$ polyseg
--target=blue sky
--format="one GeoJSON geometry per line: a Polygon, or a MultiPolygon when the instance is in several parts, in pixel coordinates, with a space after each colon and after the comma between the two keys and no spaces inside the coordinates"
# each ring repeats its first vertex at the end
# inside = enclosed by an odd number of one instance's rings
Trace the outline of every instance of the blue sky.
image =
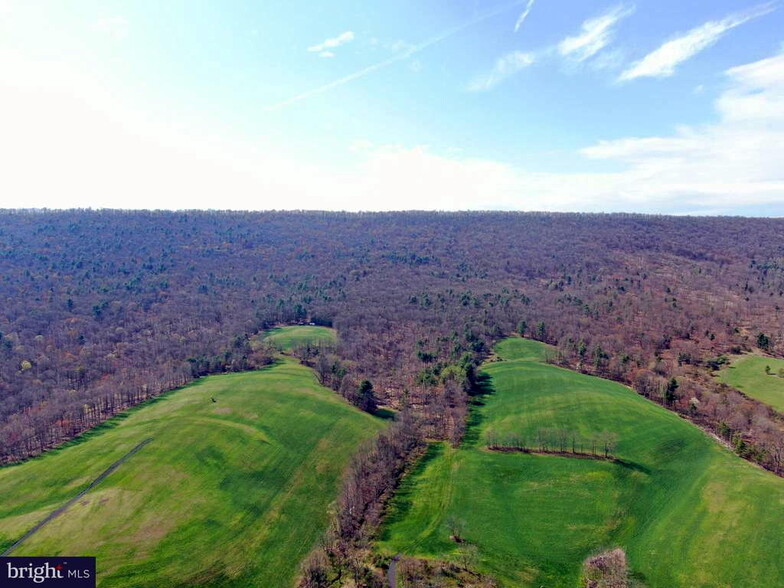
{"type": "Polygon", "coordinates": [[[776,2],[642,0],[614,3],[569,0],[372,2],[340,1],[318,6],[303,1],[75,1],[0,0],[0,207],[53,207],[404,210],[408,209],[474,209],[630,211],[688,214],[784,215],[784,9],[776,2]]]}

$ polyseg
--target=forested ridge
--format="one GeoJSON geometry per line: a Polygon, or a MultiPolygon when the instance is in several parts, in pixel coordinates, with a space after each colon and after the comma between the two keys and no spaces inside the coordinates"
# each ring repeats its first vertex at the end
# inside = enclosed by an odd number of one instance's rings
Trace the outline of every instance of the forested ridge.
{"type": "Polygon", "coordinates": [[[0,457],[7,462],[26,458],[76,435],[122,409],[208,373],[248,369],[270,361],[270,353],[251,344],[253,336],[275,324],[307,322],[334,326],[339,334],[338,348],[304,351],[322,381],[356,403],[364,401],[357,391],[366,379],[379,402],[408,407],[421,416],[427,435],[458,441],[465,426],[466,403],[476,365],[495,340],[513,332],[558,345],[557,362],[623,382],[723,437],[738,453],[781,474],[784,449],[784,423],[776,412],[715,381],[710,374],[727,353],[754,350],[784,356],[781,306],[784,300],[784,220],[714,217],[520,213],[137,212],[131,211],[0,211],[0,457]]]}

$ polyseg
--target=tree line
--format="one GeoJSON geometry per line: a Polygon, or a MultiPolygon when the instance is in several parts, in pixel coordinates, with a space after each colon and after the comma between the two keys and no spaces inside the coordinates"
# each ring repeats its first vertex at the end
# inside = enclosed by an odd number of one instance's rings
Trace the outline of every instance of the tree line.
{"type": "Polygon", "coordinates": [[[494,431],[487,432],[487,447],[492,450],[499,451],[517,451],[527,453],[532,452],[550,454],[568,454],[586,456],[602,456],[606,459],[613,458],[619,439],[616,433],[609,431],[602,431],[588,436],[582,435],[576,430],[565,428],[540,428],[530,435],[522,433],[512,433],[500,434],[494,431]]]}
{"type": "Polygon", "coordinates": [[[329,586],[340,586],[350,582],[355,586],[364,586],[368,588],[382,588],[385,584],[383,577],[369,556],[370,544],[380,525],[386,504],[397,487],[407,467],[423,450],[424,444],[421,423],[409,412],[403,412],[389,429],[377,438],[358,450],[348,469],[338,500],[331,526],[320,546],[311,552],[301,566],[300,588],[325,588],[329,586]]]}

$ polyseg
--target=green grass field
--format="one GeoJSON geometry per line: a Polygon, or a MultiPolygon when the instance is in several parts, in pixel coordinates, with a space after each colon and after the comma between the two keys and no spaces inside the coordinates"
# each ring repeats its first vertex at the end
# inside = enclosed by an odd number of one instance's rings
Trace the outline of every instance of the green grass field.
{"type": "Polygon", "coordinates": [[[289,351],[298,346],[308,344],[334,344],[338,341],[334,330],[330,328],[317,326],[299,325],[291,326],[279,327],[266,331],[264,337],[265,341],[273,344],[284,351],[289,351]]]}
{"type": "Polygon", "coordinates": [[[479,569],[496,577],[506,586],[577,586],[582,561],[591,554],[616,546],[626,549],[633,572],[649,587],[763,587],[784,585],[784,481],[736,457],[697,428],[619,384],[540,363],[543,347],[534,342],[512,337],[498,344],[496,352],[504,361],[486,364],[483,371],[491,377],[494,390],[475,411],[466,442],[458,449],[434,443],[422,464],[405,480],[379,542],[380,551],[441,559],[457,559],[459,547],[450,537],[453,518],[461,520],[465,539],[479,548],[479,569]],[[567,428],[586,438],[603,431],[614,431],[619,438],[616,454],[625,464],[567,457],[491,452],[486,449],[488,435],[518,433],[532,438],[541,427],[567,428]]]}
{"type": "Polygon", "coordinates": [[[291,587],[300,562],[324,532],[341,475],[358,444],[383,428],[383,422],[355,409],[318,384],[311,370],[287,359],[262,371],[208,377],[110,421],[83,441],[20,465],[0,469],[0,552],[36,523],[80,491],[103,470],[145,438],[154,439],[64,513],[19,547],[12,555],[97,555],[99,586],[167,587],[174,586],[291,587]]]}
{"type": "Polygon", "coordinates": [[[756,355],[745,355],[732,358],[729,366],[725,366],[718,374],[720,380],[747,395],[771,406],[780,412],[784,412],[784,378],[778,377],[779,370],[784,368],[784,360],[756,355]],[[770,366],[770,375],[765,372],[766,366],[770,366]]]}

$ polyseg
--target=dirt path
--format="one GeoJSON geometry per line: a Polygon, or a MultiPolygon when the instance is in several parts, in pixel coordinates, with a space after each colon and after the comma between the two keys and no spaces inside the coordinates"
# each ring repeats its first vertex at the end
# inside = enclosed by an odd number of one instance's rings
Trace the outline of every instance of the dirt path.
{"type": "Polygon", "coordinates": [[[398,554],[392,558],[388,570],[387,579],[388,577],[389,588],[397,588],[397,564],[401,556],[398,554]]]}
{"type": "Polygon", "coordinates": [[[153,440],[151,437],[141,442],[122,457],[112,464],[83,490],[63,505],[51,513],[44,519],[38,523],[17,541],[6,550],[0,556],[7,556],[49,522],[61,514],[82,497],[101,482],[124,462],[153,440]]]}

